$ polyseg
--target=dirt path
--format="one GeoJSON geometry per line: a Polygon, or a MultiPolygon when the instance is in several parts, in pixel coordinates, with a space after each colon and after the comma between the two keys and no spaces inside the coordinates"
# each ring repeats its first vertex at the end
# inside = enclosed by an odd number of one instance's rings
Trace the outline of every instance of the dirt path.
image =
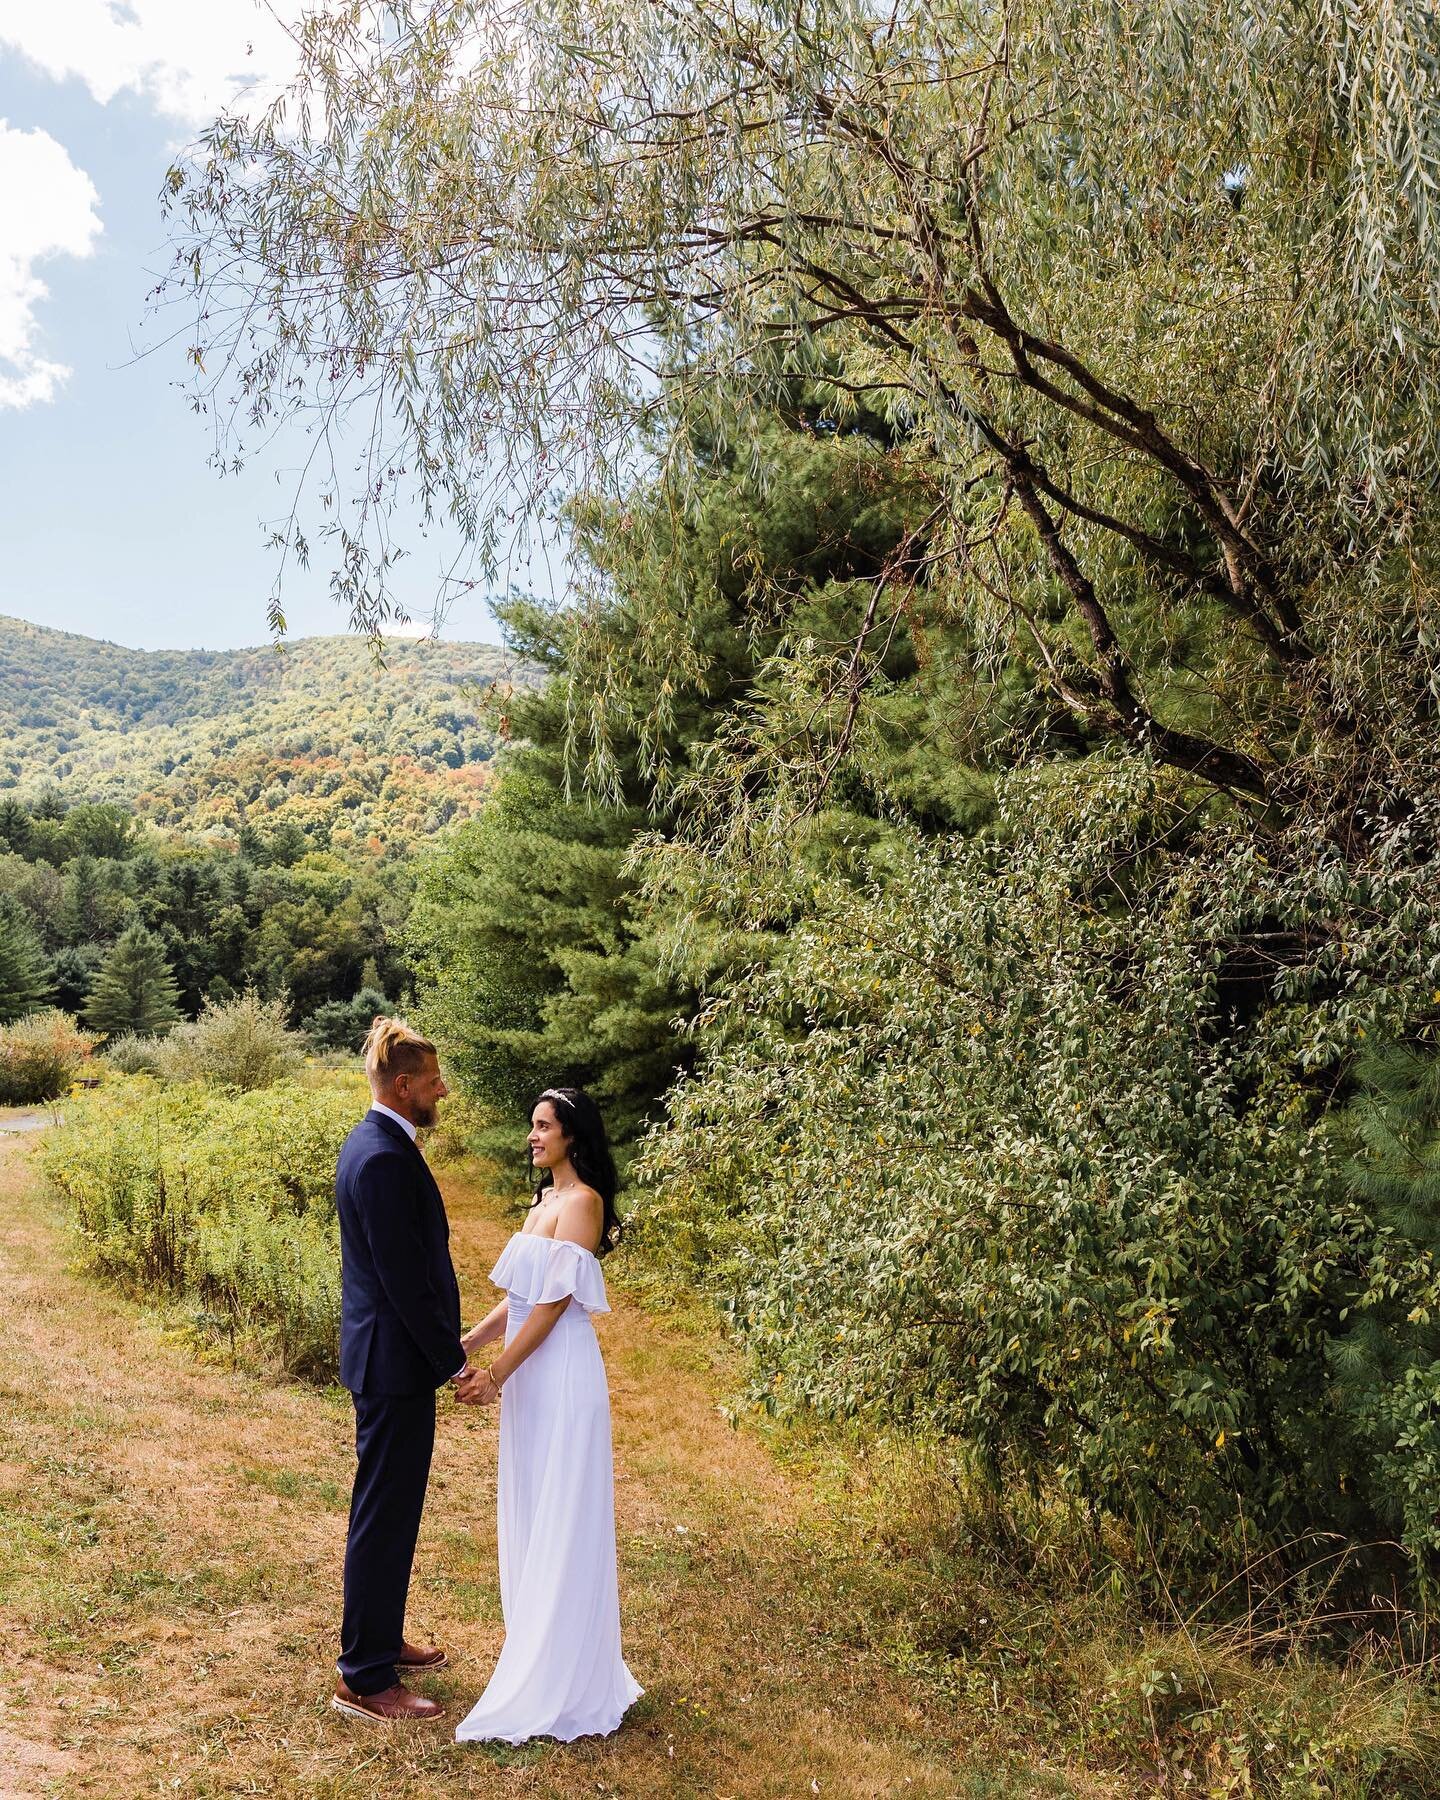
{"type": "Polygon", "coordinates": [[[36,1132],[54,1122],[54,1115],[50,1110],[40,1111],[30,1108],[0,1107],[0,1134],[36,1132]]]}
{"type": "MultiPolygon", "coordinates": [[[[1011,1797],[1079,1792],[1053,1776],[980,1770],[952,1737],[956,1721],[847,1638],[844,1559],[827,1542],[815,1503],[752,1436],[728,1428],[717,1409],[716,1351],[622,1305],[601,1327],[614,1404],[621,1583],[627,1660],[648,1691],[614,1739],[507,1751],[455,1746],[444,1728],[387,1734],[329,1711],[352,1437],[349,1399],[208,1364],[157,1318],[66,1266],[69,1248],[55,1203],[30,1168],[31,1140],[0,1136],[0,1277],[6,1302],[0,1344],[0,1588],[10,1684],[0,1691],[0,1795],[375,1796],[595,1795],[738,1796],[871,1795],[1011,1797]]],[[[500,1640],[493,1529],[494,1412],[445,1407],[412,1598],[411,1626],[449,1645],[453,1668],[422,1685],[459,1715],[482,1687],[500,1640]]],[[[508,1229],[469,1181],[445,1172],[467,1310],[482,1300],[484,1272],[508,1229]]]]}

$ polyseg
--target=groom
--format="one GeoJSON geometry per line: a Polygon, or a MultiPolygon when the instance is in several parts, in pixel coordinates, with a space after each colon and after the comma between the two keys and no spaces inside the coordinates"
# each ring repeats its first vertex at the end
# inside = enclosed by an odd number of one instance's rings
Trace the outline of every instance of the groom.
{"type": "Polygon", "coordinates": [[[372,1094],[372,1108],[350,1133],[340,1153],[335,1182],[342,1257],[340,1377],[355,1401],[357,1463],[344,1564],[344,1607],[338,1683],[331,1703],[338,1710],[383,1723],[441,1718],[444,1708],[404,1687],[400,1675],[444,1667],[445,1650],[406,1643],[403,1634],[406,1600],[434,1441],[437,1388],[454,1379],[461,1399],[482,1376],[469,1376],[467,1352],[462,1344],[459,1293],[449,1250],[449,1229],[441,1193],[416,1143],[417,1129],[434,1125],[438,1103],[447,1093],[434,1046],[396,1019],[376,1017],[365,1044],[365,1067],[372,1094]]]}

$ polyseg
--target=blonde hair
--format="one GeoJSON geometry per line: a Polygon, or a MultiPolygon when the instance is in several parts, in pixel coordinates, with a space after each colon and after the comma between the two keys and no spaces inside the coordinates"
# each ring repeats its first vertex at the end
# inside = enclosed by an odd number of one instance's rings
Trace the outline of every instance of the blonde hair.
{"type": "Polygon", "coordinates": [[[437,1055],[436,1047],[398,1018],[376,1015],[363,1046],[365,1072],[373,1084],[389,1085],[397,1075],[404,1073],[414,1074],[420,1071],[428,1059],[437,1055]]]}

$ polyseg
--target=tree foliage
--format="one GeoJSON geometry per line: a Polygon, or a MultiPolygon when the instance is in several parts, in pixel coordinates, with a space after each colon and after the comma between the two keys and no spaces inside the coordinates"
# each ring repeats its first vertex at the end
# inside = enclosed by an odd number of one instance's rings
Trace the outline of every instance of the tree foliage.
{"type": "MultiPolygon", "coordinates": [[[[1329,1071],[1356,1046],[1439,1017],[1440,916],[1416,908],[1431,879],[1396,840],[1387,866],[1356,880],[1335,847],[1296,837],[1264,857],[1234,824],[1200,830],[1175,779],[1101,758],[1086,764],[1082,787],[1027,770],[1001,779],[999,833],[937,844],[889,839],[866,882],[808,879],[805,914],[769,967],[733,984],[705,1024],[722,1042],[671,1099],[672,1125],[649,1143],[645,1242],[651,1254],[699,1272],[756,1352],[757,1396],[770,1405],[912,1423],[971,1441],[999,1480],[1053,1483],[1131,1520],[1174,1570],[1190,1555],[1203,1569],[1231,1532],[1349,1524],[1369,1533],[1387,1516],[1390,1473],[1344,1431],[1326,1356],[1348,1310],[1387,1326],[1436,1298],[1436,1267],[1395,1247],[1391,1227],[1346,1180],[1322,1104],[1329,1071]],[[1317,939],[1310,966],[1250,982],[1226,952],[1262,920],[1269,936],[1317,939]]],[[[1408,1544],[1422,1568],[1440,1548],[1430,1518],[1411,1517],[1408,1544]]]]}
{"type": "MultiPolygon", "coordinates": [[[[722,384],[734,405],[765,404],[773,359],[830,357],[835,408],[870,404],[905,422],[933,474],[919,550],[956,576],[946,590],[994,652],[1020,645],[1073,717],[1261,806],[1327,805],[1344,833],[1395,801],[1385,738],[1429,713],[1433,646],[1408,598],[1434,558],[1427,472],[1436,457],[1440,356],[1428,323],[1439,286],[1431,11],[1419,2],[1221,12],[1182,0],[1137,15],[1095,3],[953,3],[904,13],[837,0],[784,9],[585,0],[562,7],[454,1],[350,10],[307,22],[298,90],[258,125],[226,118],[172,178],[183,277],[198,286],[200,385],[239,430],[360,406],[377,420],[370,467],[405,471],[486,547],[493,535],[482,476],[495,457],[525,458],[526,491],[623,486],[634,471],[635,429],[662,390],[696,404],[722,384]],[[1162,692],[1140,674],[1158,636],[1173,676],[1162,692]],[[1402,677],[1376,684],[1379,652],[1402,677]]],[[[903,561],[848,644],[810,657],[782,738],[745,744],[739,760],[822,785],[832,757],[784,758],[802,706],[829,748],[845,746],[893,617],[914,600],[903,561]]],[[[384,616],[384,555],[365,549],[394,486],[371,482],[340,532],[338,581],[362,624],[384,616]]],[[[626,674],[600,658],[591,703],[572,712],[573,749],[603,783],[626,674]]],[[[673,633],[637,636],[636,659],[664,664],[673,633]]]]}
{"type": "Polygon", "coordinates": [[[148,1036],[179,1021],[179,990],[159,939],[138,922],[129,926],[118,938],[97,973],[84,1013],[87,1023],[103,1036],[130,1033],[148,1036]]]}
{"type": "Polygon", "coordinates": [[[1354,1148],[1349,1174],[1351,1186],[1376,1224],[1379,1247],[1366,1300],[1330,1345],[1330,1363],[1352,1458],[1370,1473],[1369,1496],[1378,1520],[1411,1543],[1436,1546],[1435,1494],[1440,1476],[1440,1317],[1434,1300],[1440,1265],[1440,1057],[1392,1043],[1360,1060],[1360,1091],[1345,1120],[1354,1148]]]}
{"type": "Polygon", "coordinates": [[[5,1024],[26,1014],[49,991],[44,961],[38,938],[22,909],[7,896],[0,896],[0,1024],[5,1024]]]}
{"type": "MultiPolygon", "coordinates": [[[[814,384],[795,380],[760,424],[757,440],[727,441],[725,417],[680,422],[706,472],[693,514],[676,514],[663,484],[637,486],[620,508],[593,499],[575,507],[576,555],[605,584],[609,602],[588,622],[589,641],[617,662],[630,657],[660,588],[675,596],[687,622],[683,667],[649,680],[634,671],[624,734],[611,745],[619,799],[606,804],[572,786],[566,760],[578,621],[569,609],[516,599],[499,610],[513,649],[526,663],[552,672],[548,686],[511,697],[508,723],[522,743],[507,755],[493,803],[425,860],[409,928],[429,1020],[473,1094],[505,1116],[502,1130],[513,1143],[514,1119],[539,1089],[562,1078],[590,1086],[606,1106],[612,1132],[627,1141],[657,1108],[692,1047],[675,1029],[705,982],[732,959],[756,954],[754,938],[688,922],[682,934],[644,896],[634,854],[643,834],[667,835],[684,825],[684,802],[671,803],[667,770],[697,761],[716,740],[750,719],[757,671],[782,635],[844,633],[866,607],[871,578],[906,534],[915,488],[903,444],[873,415],[837,431],[814,384]],[[791,597],[784,617],[774,614],[769,595],[782,582],[791,597]]],[[[917,685],[914,645],[898,631],[886,661],[881,746],[866,779],[850,781],[852,805],[873,814],[902,794],[947,823],[984,808],[984,779],[952,759],[922,771],[915,743],[945,728],[917,685]]]]}
{"type": "Polygon", "coordinates": [[[527,809],[585,790],[619,809],[593,828],[570,816],[546,867],[623,878],[632,943],[660,943],[673,974],[702,946],[693,1064],[647,1145],[649,1243],[713,1288],[753,1347],[758,1396],[955,1434],[1001,1479],[1045,1482],[1119,1516],[1204,1582],[1220,1548],[1317,1524],[1402,1531],[1416,1570],[1433,1578],[1431,1252],[1337,1145],[1359,1055],[1379,1043],[1429,1055],[1440,1023],[1436,630],[1440,127],[1434,12],[1416,0],[1258,8],[952,3],[905,11],[831,0],[794,7],[458,0],[311,19],[297,95],[260,124],[223,119],[172,182],[201,397],[243,434],[295,418],[333,423],[363,402],[377,479],[346,514],[336,470],[318,496],[336,510],[337,586],[362,628],[385,622],[386,509],[410,481],[492,553],[497,463],[536,509],[566,499],[580,530],[579,580],[535,635],[548,670],[544,780],[488,825],[486,866],[457,869],[454,969],[479,945],[484,1026],[535,1034],[569,976],[520,948],[593,922],[571,892],[505,941],[490,867],[519,876],[527,809]],[[1419,1483],[1395,1506],[1395,1470],[1407,1455],[1419,1483]],[[774,554],[806,504],[799,556],[774,554]]]}
{"type": "Polygon", "coordinates": [[[270,846],[289,840],[291,862],[314,850],[371,859],[392,845],[400,850],[479,809],[497,740],[494,725],[482,717],[484,693],[492,684],[528,676],[491,645],[402,640],[387,647],[383,663],[350,638],[304,639],[276,648],[221,652],[145,652],[0,618],[0,844],[19,854],[65,864],[84,852],[105,862],[130,856],[142,824],[270,846]],[[30,804],[48,787],[62,803],[62,816],[36,823],[30,804]]]}
{"type": "Polygon", "coordinates": [[[382,856],[315,850],[301,832],[241,833],[241,845],[157,831],[152,825],[132,834],[135,817],[117,804],[73,808],[57,797],[55,817],[42,817],[30,807],[11,802],[9,843],[25,847],[0,851],[0,911],[41,947],[32,998],[48,996],[74,1011],[83,1007],[100,966],[122,932],[139,922],[162,939],[187,1015],[253,987],[270,999],[285,991],[302,1018],[331,1003],[350,1005],[359,986],[383,981],[399,992],[409,977],[398,943],[413,884],[413,865],[398,845],[382,856]],[[92,840],[70,829],[74,814],[103,814],[122,855],[98,855],[83,846],[92,840]]]}

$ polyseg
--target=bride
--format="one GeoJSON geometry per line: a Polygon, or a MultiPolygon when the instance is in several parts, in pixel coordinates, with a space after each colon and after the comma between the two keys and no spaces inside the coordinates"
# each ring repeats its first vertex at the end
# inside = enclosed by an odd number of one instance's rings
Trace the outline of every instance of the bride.
{"type": "Polygon", "coordinates": [[[622,1660],[614,1524],[612,1455],[608,1387],[592,1317],[609,1310],[599,1261],[618,1235],[615,1170],[598,1107],[581,1089],[547,1088],[533,1108],[528,1150],[541,1178],[525,1227],[514,1234],[489,1275],[506,1297],[461,1340],[467,1352],[503,1336],[505,1345],[488,1368],[460,1386],[459,1398],[484,1404],[501,1400],[497,1517],[501,1600],[507,1635],[489,1685],[455,1733],[458,1741],[500,1739],[515,1744],[540,1735],[567,1740],[615,1731],[627,1707],[643,1693],[622,1660]]]}

